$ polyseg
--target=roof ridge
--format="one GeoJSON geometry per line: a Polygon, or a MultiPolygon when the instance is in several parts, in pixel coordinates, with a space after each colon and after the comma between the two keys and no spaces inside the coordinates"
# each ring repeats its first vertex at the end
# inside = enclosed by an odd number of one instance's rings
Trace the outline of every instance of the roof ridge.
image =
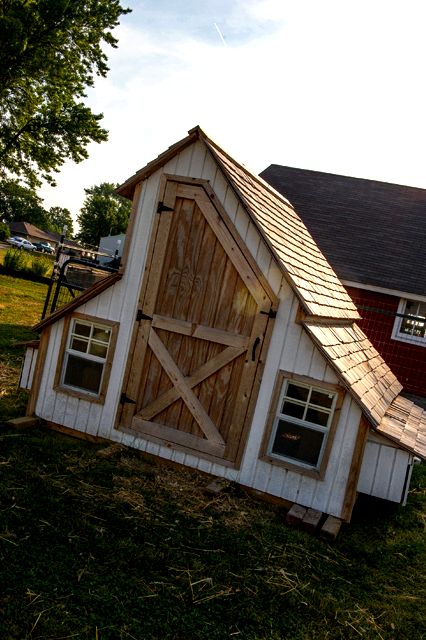
{"type": "Polygon", "coordinates": [[[277,163],[272,163],[260,172],[262,174],[272,167],[282,168],[287,170],[308,173],[314,175],[328,176],[338,178],[343,178],[346,180],[352,180],[362,182],[389,186],[398,188],[411,189],[424,192],[426,193],[426,187],[420,187],[412,185],[409,185],[398,182],[393,182],[371,178],[367,178],[349,175],[344,173],[337,173],[328,171],[324,171],[299,167],[294,167],[289,165],[285,165],[277,163]]]}
{"type": "Polygon", "coordinates": [[[194,129],[189,131],[188,133],[192,133],[196,128],[203,140],[209,143],[219,151],[231,162],[239,167],[245,172],[247,173],[266,190],[276,197],[285,204],[291,207],[294,212],[295,210],[291,202],[267,182],[258,174],[257,174],[240,162],[236,160],[217,143],[208,136],[199,126],[194,129]]]}

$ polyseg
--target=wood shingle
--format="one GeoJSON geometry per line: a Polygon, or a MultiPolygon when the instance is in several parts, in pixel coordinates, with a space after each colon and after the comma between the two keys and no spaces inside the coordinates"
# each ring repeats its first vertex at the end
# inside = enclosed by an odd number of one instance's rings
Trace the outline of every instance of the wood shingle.
{"type": "Polygon", "coordinates": [[[373,426],[392,439],[399,438],[399,442],[416,454],[424,455],[423,445],[426,432],[426,418],[415,412],[413,403],[407,406],[407,401],[395,404],[403,388],[382,358],[355,322],[359,317],[357,310],[338,277],[321,251],[309,231],[288,200],[261,178],[251,173],[232,158],[203,132],[198,126],[189,132],[188,137],[175,144],[124,183],[118,192],[130,198],[137,184],[150,175],[175,154],[196,140],[201,141],[207,148],[256,226],[291,286],[298,297],[306,315],[303,326],[336,371],[373,426]],[[410,448],[408,442],[416,445],[410,448]]]}

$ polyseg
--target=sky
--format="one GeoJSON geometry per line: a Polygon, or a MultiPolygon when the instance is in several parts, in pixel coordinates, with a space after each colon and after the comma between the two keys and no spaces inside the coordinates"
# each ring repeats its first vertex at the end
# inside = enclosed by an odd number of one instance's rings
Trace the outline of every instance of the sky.
{"type": "Polygon", "coordinates": [[[57,206],[69,208],[75,220],[85,198],[84,189],[103,182],[121,183],[197,125],[237,160],[257,174],[272,163],[426,188],[426,2],[420,0],[222,0],[123,0],[122,5],[132,9],[113,33],[119,39],[118,49],[108,48],[109,72],[106,78],[98,78],[86,101],[95,113],[104,113],[102,124],[109,132],[109,141],[88,146],[89,158],[78,164],[67,162],[58,175],[56,188],[45,186],[39,192],[46,208],[57,206]]]}

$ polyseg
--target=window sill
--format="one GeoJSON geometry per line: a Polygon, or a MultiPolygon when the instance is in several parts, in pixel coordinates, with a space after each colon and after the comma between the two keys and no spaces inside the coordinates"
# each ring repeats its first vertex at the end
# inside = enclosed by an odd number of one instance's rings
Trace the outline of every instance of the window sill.
{"type": "MultiPolygon", "coordinates": [[[[324,474],[324,468],[316,469],[310,469],[306,467],[291,462],[287,460],[275,457],[268,454],[264,454],[258,458],[262,461],[272,465],[281,467],[290,471],[312,478],[316,480],[323,480],[324,474]]],[[[324,467],[323,463],[320,467],[324,467]]]]}
{"type": "Polygon", "coordinates": [[[408,335],[400,334],[395,334],[391,336],[393,340],[414,346],[426,347],[426,338],[419,338],[408,335]]]}
{"type": "Polygon", "coordinates": [[[101,394],[94,395],[88,392],[85,394],[84,390],[80,390],[69,388],[63,385],[55,385],[53,388],[54,391],[58,392],[74,397],[96,404],[104,404],[105,400],[105,396],[101,394]]]}

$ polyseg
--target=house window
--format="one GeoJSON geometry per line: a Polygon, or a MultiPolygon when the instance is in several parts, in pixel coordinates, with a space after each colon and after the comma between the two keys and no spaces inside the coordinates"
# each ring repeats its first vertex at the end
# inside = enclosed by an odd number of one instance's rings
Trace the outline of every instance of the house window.
{"type": "Polygon", "coordinates": [[[327,447],[336,406],[338,395],[337,391],[284,377],[269,442],[268,454],[271,458],[285,461],[303,468],[318,471],[321,467],[327,447]]]}
{"type": "Polygon", "coordinates": [[[73,317],[69,322],[62,354],[62,362],[57,376],[58,388],[81,395],[89,396],[95,399],[101,398],[104,394],[112,358],[112,350],[116,327],[113,323],[89,319],[88,317],[73,317]]]}
{"type": "Polygon", "coordinates": [[[392,337],[395,339],[407,342],[426,345],[426,302],[422,301],[407,299],[402,299],[399,304],[398,315],[395,321],[392,337]]]}

